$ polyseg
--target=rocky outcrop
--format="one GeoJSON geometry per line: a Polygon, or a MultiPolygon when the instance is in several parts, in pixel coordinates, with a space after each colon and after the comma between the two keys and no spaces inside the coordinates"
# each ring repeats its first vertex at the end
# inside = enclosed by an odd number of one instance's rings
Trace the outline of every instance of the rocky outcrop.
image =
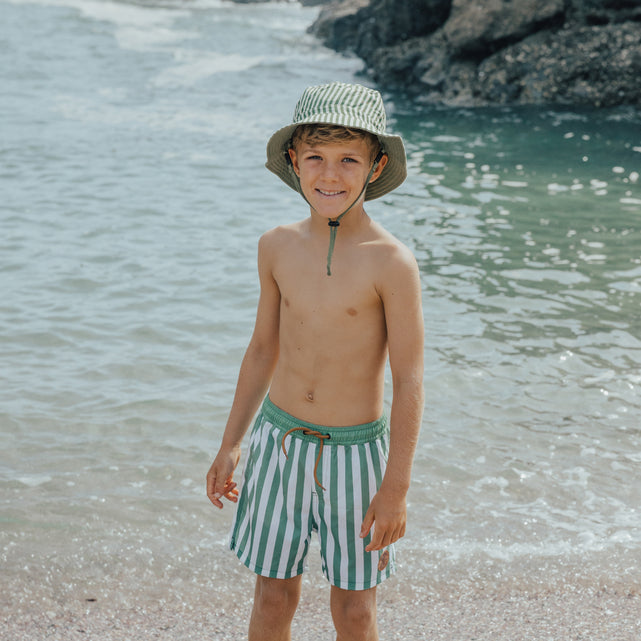
{"type": "Polygon", "coordinates": [[[438,29],[445,21],[450,11],[451,0],[338,0],[327,4],[310,30],[330,47],[339,51],[353,51],[365,59],[380,48],[391,46],[414,37],[426,35],[438,29]]]}
{"type": "Polygon", "coordinates": [[[478,67],[475,82],[475,98],[483,102],[496,103],[565,103],[610,106],[621,104],[641,104],[641,24],[627,23],[559,30],[555,32],[545,31],[536,34],[484,60],[478,67]]]}
{"type": "Polygon", "coordinates": [[[454,0],[450,16],[443,26],[443,34],[451,50],[461,57],[481,58],[520,40],[533,32],[559,23],[564,9],[564,0],[534,0],[530,2],[511,2],[503,0],[488,0],[470,3],[466,0],[454,0]]]}
{"type": "Polygon", "coordinates": [[[641,105],[641,0],[336,0],[323,7],[311,30],[329,46],[339,51],[353,52],[362,58],[374,80],[383,86],[403,88],[426,101],[468,105],[521,103],[536,104],[549,103],[606,106],[621,104],[641,105]]]}

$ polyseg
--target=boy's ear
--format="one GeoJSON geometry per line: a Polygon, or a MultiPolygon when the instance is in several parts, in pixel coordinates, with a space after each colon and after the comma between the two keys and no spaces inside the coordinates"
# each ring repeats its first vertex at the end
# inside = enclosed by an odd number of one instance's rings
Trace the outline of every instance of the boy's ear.
{"type": "Polygon", "coordinates": [[[298,161],[297,160],[296,152],[293,148],[289,148],[288,151],[289,156],[291,163],[292,166],[296,174],[296,175],[300,177],[298,161]]]}
{"type": "Polygon", "coordinates": [[[370,184],[379,178],[389,159],[388,154],[383,154],[375,171],[370,180],[370,184]]]}

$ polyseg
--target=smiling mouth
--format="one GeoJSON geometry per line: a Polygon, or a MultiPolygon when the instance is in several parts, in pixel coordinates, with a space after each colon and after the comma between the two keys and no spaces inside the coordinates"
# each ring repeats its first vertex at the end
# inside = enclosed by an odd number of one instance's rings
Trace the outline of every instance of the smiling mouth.
{"type": "Polygon", "coordinates": [[[315,190],[322,195],[325,196],[335,196],[340,195],[344,193],[343,191],[327,191],[320,189],[315,190]]]}

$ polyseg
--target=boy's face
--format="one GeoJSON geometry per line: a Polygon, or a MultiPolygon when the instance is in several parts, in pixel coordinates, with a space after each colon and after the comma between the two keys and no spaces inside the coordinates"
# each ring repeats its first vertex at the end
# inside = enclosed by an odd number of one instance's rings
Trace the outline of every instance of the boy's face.
{"type": "MultiPolygon", "coordinates": [[[[300,142],[295,149],[290,149],[289,152],[293,167],[300,180],[303,192],[315,211],[323,217],[335,218],[352,205],[362,190],[372,165],[372,154],[370,145],[363,139],[355,139],[349,141],[323,144],[300,142]]],[[[377,180],[387,161],[387,156],[383,156],[370,182],[377,180]]]]}

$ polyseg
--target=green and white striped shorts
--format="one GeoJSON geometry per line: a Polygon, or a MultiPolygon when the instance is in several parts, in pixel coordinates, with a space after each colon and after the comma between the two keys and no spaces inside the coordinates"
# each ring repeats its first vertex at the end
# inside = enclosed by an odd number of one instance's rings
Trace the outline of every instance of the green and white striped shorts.
{"type": "Polygon", "coordinates": [[[372,537],[360,538],[360,529],[366,511],[383,478],[387,459],[388,431],[386,418],[353,427],[323,427],[299,420],[278,408],[267,397],[252,429],[242,485],[232,530],[230,547],[247,567],[261,576],[284,579],[299,575],[304,570],[312,532],[316,531],[319,537],[323,572],[332,585],[348,590],[364,590],[375,586],[395,572],[394,545],[383,551],[366,552],[365,548],[372,537]]]}

